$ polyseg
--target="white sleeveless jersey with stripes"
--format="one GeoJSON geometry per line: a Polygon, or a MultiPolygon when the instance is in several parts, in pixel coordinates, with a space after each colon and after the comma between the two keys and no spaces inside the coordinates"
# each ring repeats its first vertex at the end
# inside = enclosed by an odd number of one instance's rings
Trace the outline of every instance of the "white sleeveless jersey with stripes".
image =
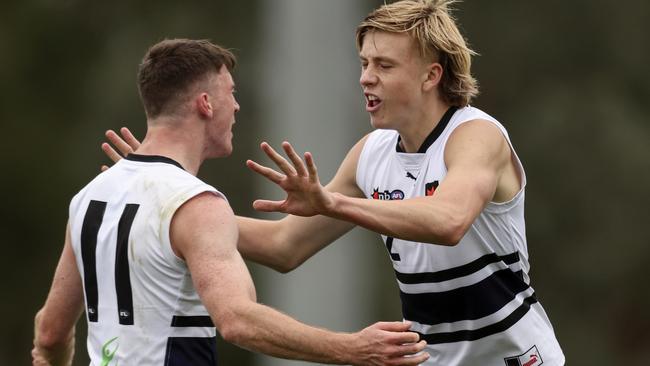
{"type": "Polygon", "coordinates": [[[70,205],[70,229],[72,245],[83,283],[88,327],[87,349],[92,365],[102,366],[121,365],[150,365],[163,366],[186,365],[216,365],[216,331],[194,288],[187,266],[172,250],[169,233],[171,219],[177,209],[192,197],[208,191],[223,197],[218,191],[184,170],[178,163],[165,157],[136,155],[131,154],[94,179],[73,198],[70,205]]]}
{"type": "Polygon", "coordinates": [[[365,143],[358,163],[356,180],[359,187],[369,199],[396,200],[435,195],[436,188],[444,181],[447,171],[444,161],[444,150],[451,133],[464,122],[479,119],[489,121],[498,127],[508,142],[519,169],[522,189],[509,201],[504,203],[489,202],[456,247],[414,242],[383,236],[393,264],[400,292],[404,319],[414,322],[411,330],[417,331],[428,343],[426,351],[431,355],[425,365],[464,366],[511,366],[564,365],[564,357],[549,320],[530,285],[528,254],[525,232],[524,211],[524,195],[526,179],[522,165],[515,153],[505,129],[498,121],[475,107],[460,108],[450,108],[417,153],[403,153],[399,146],[399,134],[393,130],[377,130],[371,133],[365,143]]]}

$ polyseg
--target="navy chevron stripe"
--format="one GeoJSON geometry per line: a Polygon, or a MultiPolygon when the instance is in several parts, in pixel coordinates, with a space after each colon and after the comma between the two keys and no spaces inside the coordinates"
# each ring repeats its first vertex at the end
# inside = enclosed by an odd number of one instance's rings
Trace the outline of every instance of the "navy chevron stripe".
{"type": "Polygon", "coordinates": [[[395,271],[397,279],[403,284],[436,283],[450,280],[469,275],[476,272],[490,264],[502,261],[508,265],[518,262],[520,259],[518,251],[507,255],[499,256],[494,253],[490,253],[464,265],[435,272],[407,273],[403,273],[395,271]]]}
{"type": "Polygon", "coordinates": [[[201,316],[182,316],[174,315],[172,319],[171,326],[174,327],[215,327],[209,315],[201,316]]]}
{"type": "Polygon", "coordinates": [[[435,344],[456,342],[463,341],[472,341],[505,331],[515,324],[527,314],[533,304],[537,302],[537,299],[534,293],[532,295],[524,299],[523,304],[501,321],[475,330],[465,330],[453,332],[449,332],[429,334],[420,334],[420,339],[424,340],[429,344],[435,344]]]}
{"type": "Polygon", "coordinates": [[[503,269],[474,284],[447,291],[431,293],[419,293],[413,294],[400,291],[403,315],[405,319],[431,325],[466,320],[474,320],[494,313],[514,299],[516,295],[530,287],[522,279],[521,271],[513,272],[509,269],[503,269]]]}

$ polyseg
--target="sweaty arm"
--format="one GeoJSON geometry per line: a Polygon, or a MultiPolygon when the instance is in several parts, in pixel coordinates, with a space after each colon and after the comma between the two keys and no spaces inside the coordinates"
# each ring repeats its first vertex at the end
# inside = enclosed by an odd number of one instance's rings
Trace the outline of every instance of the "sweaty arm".
{"type": "Polygon", "coordinates": [[[329,216],[352,222],[379,233],[408,240],[448,245],[456,245],[489,201],[512,197],[519,188],[517,179],[505,179],[504,171],[510,173],[507,177],[515,177],[510,147],[499,129],[488,121],[474,120],[465,123],[455,129],[446,145],[444,156],[448,172],[432,197],[420,197],[399,201],[383,201],[352,198],[339,194],[335,194],[331,204],[324,213],[329,216]]]}
{"type": "Polygon", "coordinates": [[[429,356],[422,354],[411,357],[403,357],[421,351],[424,346],[423,342],[417,343],[418,335],[407,331],[410,324],[398,322],[376,324],[356,333],[335,333],[303,324],[271,308],[256,302],[255,290],[249,273],[237,249],[238,231],[236,219],[227,203],[222,199],[210,193],[204,193],[193,198],[178,209],[172,220],[170,236],[174,250],[186,261],[197,291],[224,340],[251,350],[282,358],[299,359],[315,362],[341,364],[390,364],[415,365],[424,361],[429,356]]]}
{"type": "Polygon", "coordinates": [[[32,351],[33,365],[71,365],[74,352],[74,343],[75,325],[83,310],[83,299],[82,284],[71,245],[69,227],[68,226],[63,250],[58,263],[51,288],[44,306],[36,315],[34,331],[34,347],[32,351]]]}
{"type": "MultiPolygon", "coordinates": [[[[282,272],[287,272],[294,269],[322,249],[352,229],[356,225],[351,222],[336,219],[322,215],[306,216],[288,215],[280,220],[263,220],[244,217],[237,217],[239,228],[239,238],[238,249],[245,258],[270,267],[282,272]]],[[[356,182],[356,170],[359,156],[366,139],[366,136],[353,147],[345,158],[331,182],[323,188],[329,192],[337,192],[350,197],[364,197],[356,182]]],[[[254,162],[250,161],[246,164],[254,171],[261,169],[267,169],[254,162]]],[[[268,146],[263,144],[262,149],[268,152],[268,146]]]]}

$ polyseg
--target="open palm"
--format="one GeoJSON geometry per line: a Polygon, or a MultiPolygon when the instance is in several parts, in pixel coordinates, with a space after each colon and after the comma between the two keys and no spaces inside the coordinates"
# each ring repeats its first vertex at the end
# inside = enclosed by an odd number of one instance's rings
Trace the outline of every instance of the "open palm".
{"type": "Polygon", "coordinates": [[[290,161],[279,154],[267,143],[263,142],[260,147],[278,167],[281,172],[259,164],[251,160],[247,160],[247,166],[255,172],[265,177],[283,189],[288,196],[282,201],[256,200],[252,206],[257,210],[267,212],[280,212],[303,216],[312,216],[326,212],[333,202],[331,194],[320,183],[313,157],[310,152],[305,153],[303,161],[288,142],[283,142],[282,146],[290,161]]]}

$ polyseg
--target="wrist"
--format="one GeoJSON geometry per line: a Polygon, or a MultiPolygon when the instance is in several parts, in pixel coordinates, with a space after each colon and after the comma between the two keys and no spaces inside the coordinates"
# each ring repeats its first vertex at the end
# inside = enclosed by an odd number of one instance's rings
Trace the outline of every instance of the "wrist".
{"type": "Polygon", "coordinates": [[[324,207],[324,211],[320,214],[331,217],[338,218],[341,204],[345,197],[345,196],[340,193],[336,192],[332,192],[328,194],[330,198],[327,203],[324,207]]]}
{"type": "Polygon", "coordinates": [[[358,353],[354,346],[356,339],[355,334],[347,333],[340,333],[339,341],[338,346],[335,353],[336,357],[336,363],[341,364],[353,365],[358,363],[355,357],[358,353]]]}

